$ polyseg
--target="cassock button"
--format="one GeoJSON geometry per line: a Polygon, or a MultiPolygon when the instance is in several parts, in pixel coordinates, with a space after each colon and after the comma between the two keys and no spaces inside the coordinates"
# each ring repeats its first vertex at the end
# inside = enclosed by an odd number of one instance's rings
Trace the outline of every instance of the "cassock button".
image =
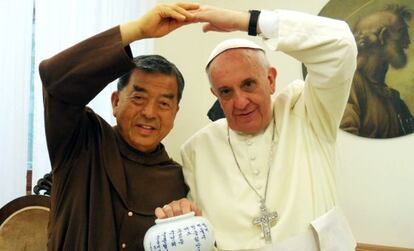
{"type": "Polygon", "coordinates": [[[249,146],[253,144],[254,143],[250,140],[248,140],[247,142],[247,146],[248,144],[249,146]]]}
{"type": "Polygon", "coordinates": [[[127,245],[124,243],[123,242],[121,246],[124,250],[125,249],[127,245]]]}
{"type": "Polygon", "coordinates": [[[129,211],[128,214],[128,216],[131,216],[129,217],[133,216],[133,212],[129,211]]]}
{"type": "Polygon", "coordinates": [[[250,159],[251,160],[253,161],[257,158],[255,156],[251,156],[250,159]]]}
{"type": "Polygon", "coordinates": [[[257,169],[255,169],[254,171],[253,169],[253,174],[256,175],[257,175],[261,172],[257,169]]]}

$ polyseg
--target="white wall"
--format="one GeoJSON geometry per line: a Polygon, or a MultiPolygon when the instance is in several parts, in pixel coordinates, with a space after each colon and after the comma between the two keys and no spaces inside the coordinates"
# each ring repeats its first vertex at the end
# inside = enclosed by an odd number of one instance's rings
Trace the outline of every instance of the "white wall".
{"type": "Polygon", "coordinates": [[[396,139],[380,140],[371,140],[347,134],[342,132],[338,140],[339,144],[338,186],[340,199],[344,210],[350,221],[351,226],[358,241],[368,243],[376,243],[385,245],[414,248],[414,195],[413,191],[414,185],[414,134],[396,139]]]}
{"type": "MultiPolygon", "coordinates": [[[[340,201],[347,216],[358,242],[414,248],[414,181],[414,135],[390,140],[370,140],[357,137],[341,132],[338,139],[338,153],[339,157],[338,172],[338,181],[340,201]]],[[[179,150],[180,145],[192,134],[209,122],[206,114],[215,99],[209,90],[209,84],[203,69],[206,60],[211,49],[220,41],[226,38],[238,36],[252,39],[260,43],[259,39],[249,37],[243,33],[221,34],[216,33],[202,34],[201,25],[192,25],[181,29],[163,38],[155,40],[155,52],[163,55],[177,65],[182,71],[186,81],[186,85],[180,111],[177,117],[174,129],[164,142],[170,154],[175,160],[180,161],[179,150]]],[[[253,9],[271,9],[280,8],[298,10],[313,14],[317,14],[328,1],[324,0],[296,0],[292,1],[272,0],[258,0],[254,1],[240,0],[227,1],[219,0],[205,0],[198,2],[228,8],[244,10],[253,9]]],[[[278,75],[277,82],[279,90],[295,79],[302,77],[300,63],[281,54],[268,52],[271,62],[278,68],[278,75]]],[[[161,2],[174,2],[167,0],[161,2]]]]}

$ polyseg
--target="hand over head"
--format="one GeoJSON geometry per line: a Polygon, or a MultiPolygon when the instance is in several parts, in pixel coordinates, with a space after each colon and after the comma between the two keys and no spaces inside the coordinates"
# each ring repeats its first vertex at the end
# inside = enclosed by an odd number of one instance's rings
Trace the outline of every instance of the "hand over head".
{"type": "Polygon", "coordinates": [[[203,27],[203,32],[214,31],[224,32],[239,31],[247,31],[250,15],[248,12],[224,9],[206,5],[204,5],[199,8],[191,11],[194,15],[193,20],[197,22],[206,22],[203,27]]]}
{"type": "Polygon", "coordinates": [[[154,38],[161,37],[182,26],[193,22],[193,15],[190,11],[198,9],[199,5],[195,3],[177,3],[175,4],[158,4],[151,10],[137,20],[126,23],[120,26],[123,44],[125,46],[134,41],[147,38],[154,38]]]}
{"type": "Polygon", "coordinates": [[[149,37],[154,38],[163,36],[180,27],[186,24],[191,23],[193,14],[188,11],[198,9],[200,5],[193,3],[178,3],[176,4],[160,4],[155,7],[145,15],[139,20],[141,25],[139,27],[142,37],[149,37]]]}
{"type": "Polygon", "coordinates": [[[158,219],[162,219],[180,215],[188,213],[192,211],[194,211],[196,216],[201,216],[202,214],[201,210],[191,201],[185,198],[183,198],[177,201],[173,201],[170,203],[161,208],[159,207],[155,209],[155,214],[158,219]]]}

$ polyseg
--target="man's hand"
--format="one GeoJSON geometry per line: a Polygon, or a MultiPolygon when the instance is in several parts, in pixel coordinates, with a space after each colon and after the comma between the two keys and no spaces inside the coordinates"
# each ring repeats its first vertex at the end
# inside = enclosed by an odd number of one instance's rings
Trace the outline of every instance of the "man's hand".
{"type": "Polygon", "coordinates": [[[191,11],[194,15],[194,21],[201,22],[206,22],[207,24],[203,25],[203,32],[214,31],[222,32],[241,31],[247,31],[250,17],[250,14],[247,12],[224,9],[205,5],[193,11],[191,11]]]}
{"type": "Polygon", "coordinates": [[[177,201],[173,201],[170,203],[166,205],[161,208],[159,207],[155,209],[155,214],[158,219],[162,219],[180,215],[188,213],[192,211],[195,212],[196,217],[197,216],[201,216],[202,214],[201,210],[192,202],[189,200],[185,198],[184,198],[177,201]]]}
{"type": "Polygon", "coordinates": [[[137,20],[120,25],[123,45],[125,46],[134,41],[147,38],[154,38],[161,37],[182,26],[193,22],[193,14],[189,11],[193,11],[199,8],[199,5],[194,3],[178,3],[174,4],[159,4],[143,16],[137,20]]]}

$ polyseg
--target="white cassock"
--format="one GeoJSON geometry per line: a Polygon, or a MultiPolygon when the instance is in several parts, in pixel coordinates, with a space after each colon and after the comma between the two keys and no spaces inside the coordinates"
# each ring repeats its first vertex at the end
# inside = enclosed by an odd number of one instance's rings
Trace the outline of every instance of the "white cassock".
{"type": "Polygon", "coordinates": [[[305,64],[309,73],[305,81],[297,80],[276,96],[273,105],[274,126],[272,122],[263,133],[254,136],[241,134],[230,130],[230,138],[241,169],[258,192],[264,195],[267,176],[269,153],[273,132],[275,145],[272,164],[270,168],[266,205],[269,211],[277,211],[279,217],[276,224],[271,228],[272,246],[266,246],[260,227],[253,225],[252,220],[260,214],[258,197],[245,181],[238,168],[227,140],[227,123],[224,118],[206,126],[189,139],[183,146],[181,151],[185,178],[190,188],[189,197],[202,208],[204,216],[213,224],[218,250],[279,250],[288,251],[299,250],[346,251],[355,249],[355,241],[345,221],[336,209],[335,166],[336,136],[347,99],[356,65],[356,56],[357,52],[353,36],[345,22],[289,11],[278,10],[274,11],[262,11],[259,20],[262,36],[269,47],[292,56],[305,64]]]}

